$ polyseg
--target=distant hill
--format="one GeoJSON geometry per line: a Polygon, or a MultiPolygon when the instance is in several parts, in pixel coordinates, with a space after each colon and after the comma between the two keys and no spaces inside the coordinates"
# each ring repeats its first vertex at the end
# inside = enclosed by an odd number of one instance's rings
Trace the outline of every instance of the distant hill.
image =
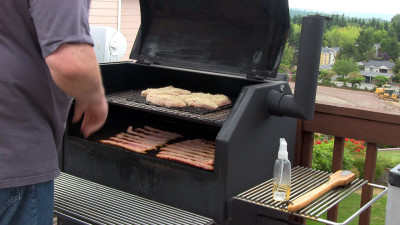
{"type": "Polygon", "coordinates": [[[384,20],[389,22],[394,15],[388,14],[381,14],[369,13],[349,12],[336,12],[320,11],[308,10],[302,9],[290,8],[290,16],[292,17],[298,15],[304,16],[316,14],[325,15],[327,16],[336,14],[341,15],[345,14],[345,17],[349,17],[366,19],[370,19],[374,18],[384,20]]]}

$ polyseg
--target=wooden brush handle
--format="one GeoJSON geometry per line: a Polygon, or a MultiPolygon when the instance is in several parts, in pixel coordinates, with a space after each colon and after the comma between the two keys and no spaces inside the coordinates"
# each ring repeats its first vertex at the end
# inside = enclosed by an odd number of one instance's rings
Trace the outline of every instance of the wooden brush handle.
{"type": "Polygon", "coordinates": [[[329,181],[316,188],[300,197],[296,199],[291,203],[289,205],[287,209],[288,212],[295,212],[303,208],[324,194],[333,189],[339,186],[347,185],[348,184],[356,178],[355,174],[349,171],[344,171],[340,170],[331,175],[329,181]]]}
{"type": "Polygon", "coordinates": [[[295,212],[303,208],[321,196],[335,187],[332,181],[329,181],[307,193],[299,198],[295,199],[292,203],[290,203],[287,209],[287,211],[291,212],[295,212]]]}

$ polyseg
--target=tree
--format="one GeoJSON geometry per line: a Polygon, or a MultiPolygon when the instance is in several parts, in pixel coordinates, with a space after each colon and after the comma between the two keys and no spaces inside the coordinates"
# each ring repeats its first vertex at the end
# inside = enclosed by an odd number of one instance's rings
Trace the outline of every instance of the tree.
{"type": "Polygon", "coordinates": [[[394,82],[400,82],[400,59],[397,59],[397,60],[394,67],[393,66],[393,71],[395,75],[394,74],[393,81],[394,82]]]}
{"type": "Polygon", "coordinates": [[[352,72],[356,72],[359,71],[359,68],[356,62],[352,60],[345,60],[341,59],[343,60],[336,60],[335,64],[333,66],[333,71],[337,74],[343,77],[352,72]]]}
{"type": "Polygon", "coordinates": [[[351,44],[345,43],[340,50],[340,51],[337,58],[340,59],[350,59],[355,60],[359,58],[359,55],[357,47],[353,44],[351,44]]]}
{"type": "Polygon", "coordinates": [[[363,60],[367,60],[370,58],[365,58],[365,54],[373,48],[375,43],[374,42],[373,38],[374,28],[371,27],[361,30],[360,34],[357,40],[357,46],[360,57],[358,60],[363,61],[363,60]]]}
{"type": "Polygon", "coordinates": [[[344,45],[351,44],[355,44],[360,32],[361,28],[353,26],[341,27],[336,26],[325,32],[324,39],[326,42],[328,46],[335,47],[343,47],[344,45]]]}
{"type": "Polygon", "coordinates": [[[290,31],[288,39],[289,45],[293,46],[296,48],[294,49],[299,49],[300,36],[301,32],[301,25],[296,24],[292,24],[290,27],[290,31]]]}
{"type": "Polygon", "coordinates": [[[320,72],[320,73],[318,77],[319,80],[321,80],[321,83],[326,84],[330,84],[333,76],[335,75],[333,71],[331,70],[323,70],[321,71],[320,72]]]}
{"type": "Polygon", "coordinates": [[[388,31],[382,30],[378,30],[374,32],[373,35],[373,36],[375,43],[381,43],[382,40],[385,39],[389,38],[389,36],[387,32],[388,31]]]}
{"type": "Polygon", "coordinates": [[[400,14],[397,14],[391,18],[391,23],[397,23],[395,22],[400,23],[400,14]]]}
{"type": "Polygon", "coordinates": [[[279,68],[280,72],[284,72],[287,73],[291,68],[294,64],[294,51],[295,53],[294,47],[290,46],[287,41],[282,57],[281,62],[279,68]]]}
{"type": "Polygon", "coordinates": [[[392,60],[396,60],[399,56],[400,52],[400,47],[398,43],[397,39],[393,38],[386,38],[388,39],[383,39],[381,42],[381,52],[387,52],[392,60]]]}
{"type": "Polygon", "coordinates": [[[389,26],[387,31],[390,38],[396,38],[394,39],[398,40],[398,36],[393,26],[391,25],[389,26]]]}
{"type": "Polygon", "coordinates": [[[380,87],[385,84],[389,81],[389,78],[388,77],[381,75],[377,75],[379,76],[376,76],[373,80],[375,84],[376,87],[380,87]]]}
{"type": "Polygon", "coordinates": [[[294,17],[293,15],[292,22],[293,24],[297,24],[298,25],[302,24],[303,16],[301,15],[295,15],[294,17]]]}
{"type": "Polygon", "coordinates": [[[365,79],[359,72],[352,72],[348,74],[347,77],[346,81],[350,83],[351,83],[351,87],[354,87],[355,83],[356,84],[360,85],[365,79]]]}
{"type": "Polygon", "coordinates": [[[395,66],[393,67],[393,71],[396,75],[400,75],[400,59],[397,59],[395,63],[395,66]]]}
{"type": "Polygon", "coordinates": [[[391,22],[392,26],[397,34],[398,41],[400,41],[400,14],[396,14],[396,15],[392,17],[391,22]]]}
{"type": "Polygon", "coordinates": [[[376,52],[376,48],[374,47],[372,47],[372,48],[362,54],[360,54],[360,59],[359,57],[358,61],[367,61],[372,59],[376,60],[377,58],[376,52]]]}

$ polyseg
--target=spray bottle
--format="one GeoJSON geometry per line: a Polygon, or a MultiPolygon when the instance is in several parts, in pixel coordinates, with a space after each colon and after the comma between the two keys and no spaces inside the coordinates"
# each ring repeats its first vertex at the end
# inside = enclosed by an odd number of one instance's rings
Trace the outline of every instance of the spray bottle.
{"type": "Polygon", "coordinates": [[[273,197],[275,201],[287,201],[289,200],[291,184],[291,164],[289,160],[288,161],[287,143],[285,139],[284,138],[280,138],[280,145],[278,153],[278,157],[275,162],[274,168],[273,179],[273,197]]]}

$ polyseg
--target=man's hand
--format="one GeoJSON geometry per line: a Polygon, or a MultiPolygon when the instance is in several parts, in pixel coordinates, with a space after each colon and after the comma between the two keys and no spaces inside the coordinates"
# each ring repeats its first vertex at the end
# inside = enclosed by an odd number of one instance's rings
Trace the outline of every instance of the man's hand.
{"type": "Polygon", "coordinates": [[[97,102],[89,103],[81,101],[78,98],[75,102],[74,116],[73,117],[72,122],[76,123],[81,120],[83,115],[83,122],[81,127],[81,131],[84,137],[87,138],[93,133],[99,129],[103,126],[106,120],[108,112],[108,104],[106,98],[102,98],[97,102]]]}

